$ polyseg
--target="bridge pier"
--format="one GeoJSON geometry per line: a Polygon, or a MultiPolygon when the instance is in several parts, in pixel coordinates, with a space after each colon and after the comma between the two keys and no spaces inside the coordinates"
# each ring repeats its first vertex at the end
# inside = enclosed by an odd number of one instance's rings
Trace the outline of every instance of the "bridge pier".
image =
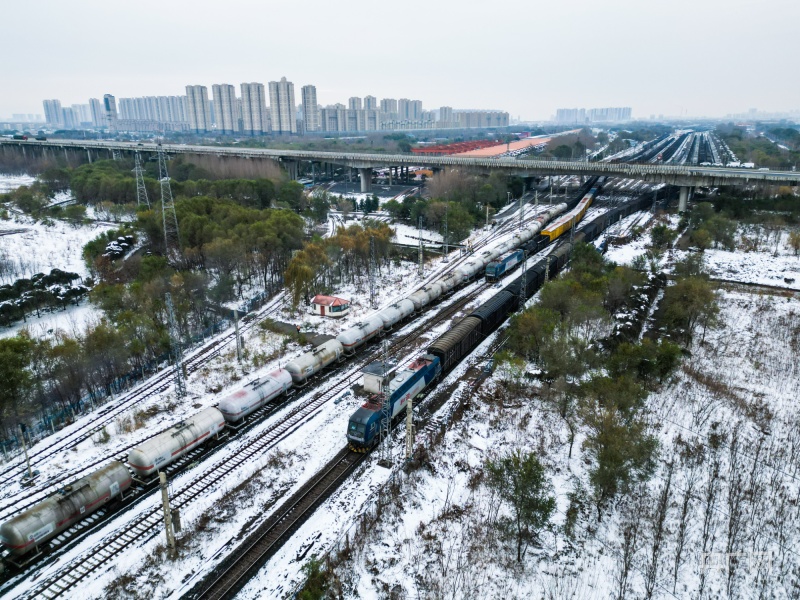
{"type": "Polygon", "coordinates": [[[361,185],[360,189],[362,193],[370,192],[372,188],[372,170],[371,166],[366,168],[359,168],[360,185],[361,185]]]}
{"type": "Polygon", "coordinates": [[[679,212],[684,212],[687,210],[690,187],[688,186],[681,186],[679,194],[679,212]]]}
{"type": "Polygon", "coordinates": [[[90,149],[87,148],[87,155],[89,164],[92,164],[92,158],[90,149]]]}
{"type": "Polygon", "coordinates": [[[293,180],[298,180],[298,162],[296,161],[288,160],[284,162],[285,166],[290,179],[293,180]]]}

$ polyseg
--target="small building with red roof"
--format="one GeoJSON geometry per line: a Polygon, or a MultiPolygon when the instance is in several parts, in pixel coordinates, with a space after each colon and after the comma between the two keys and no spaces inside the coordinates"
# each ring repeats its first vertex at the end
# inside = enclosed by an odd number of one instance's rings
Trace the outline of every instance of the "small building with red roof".
{"type": "Polygon", "coordinates": [[[340,317],[344,316],[349,312],[350,302],[347,300],[332,296],[316,295],[311,302],[311,310],[314,314],[318,314],[322,316],[335,317],[340,317]]]}

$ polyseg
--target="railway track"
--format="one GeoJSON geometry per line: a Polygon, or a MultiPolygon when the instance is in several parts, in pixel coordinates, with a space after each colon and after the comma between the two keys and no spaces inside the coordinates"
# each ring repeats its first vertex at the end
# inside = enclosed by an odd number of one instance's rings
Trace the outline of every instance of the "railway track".
{"type": "MultiPolygon", "coordinates": [[[[173,384],[174,369],[165,369],[130,393],[114,406],[102,409],[82,426],[74,431],[44,447],[29,453],[32,467],[47,459],[63,453],[95,435],[126,411],[147,399],[170,388],[173,384]]],[[[120,454],[140,444],[151,437],[158,435],[160,431],[126,446],[114,450],[114,454],[107,454],[87,465],[83,465],[77,469],[61,473],[56,477],[48,480],[34,490],[24,489],[5,498],[0,509],[0,520],[7,517],[11,506],[17,507],[26,498],[41,498],[58,489],[59,485],[90,467],[112,460],[120,454]]],[[[235,331],[205,346],[185,361],[187,373],[192,373],[198,370],[207,362],[220,354],[227,345],[235,339],[235,331]]],[[[262,319],[277,311],[283,299],[281,293],[258,312],[256,319],[239,327],[242,333],[247,331],[262,319]]],[[[10,467],[10,473],[0,478],[0,486],[4,486],[21,476],[26,470],[25,463],[10,467]]]]}
{"type": "MultiPolygon", "coordinates": [[[[353,383],[360,375],[361,367],[378,356],[379,351],[358,360],[340,379],[338,383],[323,393],[318,392],[311,401],[294,408],[281,421],[260,434],[243,449],[238,450],[235,461],[226,461],[223,467],[218,466],[191,482],[175,495],[174,505],[179,507],[188,503],[204,489],[223,478],[234,469],[253,456],[262,453],[297,429],[324,404],[353,383]]],[[[102,546],[74,568],[46,580],[31,597],[58,597],[119,554],[134,541],[139,542],[147,538],[146,531],[158,531],[160,524],[160,507],[154,507],[139,517],[136,522],[107,537],[102,546]]],[[[424,328],[430,327],[430,320],[440,322],[451,317],[487,288],[487,283],[460,290],[465,295],[429,318],[424,317],[414,324],[411,331],[396,340],[392,347],[393,353],[417,343],[424,328]]],[[[513,220],[491,232],[480,243],[476,243],[477,250],[509,230],[517,228],[518,220],[513,220]]],[[[445,272],[457,267],[461,260],[457,260],[446,268],[430,275],[439,277],[445,272]]],[[[527,222],[535,218],[536,213],[532,213],[527,222]]],[[[469,255],[462,258],[467,261],[469,255]]]]}
{"type": "Polygon", "coordinates": [[[190,592],[186,597],[216,600],[232,598],[244,585],[283,544],[313,513],[326,499],[346,481],[358,465],[364,461],[369,454],[354,453],[345,447],[326,466],[319,475],[305,484],[293,495],[270,517],[235,551],[217,568],[217,574],[213,580],[195,592],[190,592]]]}
{"type": "MultiPolygon", "coordinates": [[[[318,386],[317,390],[303,396],[278,421],[242,443],[230,457],[226,458],[173,493],[171,500],[173,507],[182,508],[201,495],[204,491],[250,461],[261,456],[298,429],[322,407],[354,384],[361,376],[364,365],[381,357],[381,350],[376,348],[371,352],[357,355],[347,363],[346,371],[332,384],[318,386]]],[[[157,503],[137,516],[135,520],[103,539],[101,544],[51,577],[46,579],[26,597],[33,598],[61,598],[74,586],[118,556],[135,543],[140,543],[158,534],[162,528],[161,506],[157,503]]],[[[393,356],[420,345],[422,334],[433,325],[451,318],[490,286],[482,282],[460,290],[461,295],[437,313],[429,311],[411,325],[409,331],[399,336],[390,347],[393,356]]]]}
{"type": "MultiPolygon", "coordinates": [[[[347,480],[352,473],[371,453],[352,453],[345,447],[334,456],[313,480],[308,481],[230,555],[212,573],[185,596],[195,600],[230,600],[240,590],[327,498],[347,480]]],[[[418,414],[418,425],[423,426],[423,432],[431,432],[444,427],[459,403],[445,415],[435,414],[446,402],[459,380],[447,386],[432,390],[418,406],[424,410],[424,415],[418,414]]],[[[506,338],[496,334],[494,341],[481,357],[491,356],[503,346],[506,338]]]]}

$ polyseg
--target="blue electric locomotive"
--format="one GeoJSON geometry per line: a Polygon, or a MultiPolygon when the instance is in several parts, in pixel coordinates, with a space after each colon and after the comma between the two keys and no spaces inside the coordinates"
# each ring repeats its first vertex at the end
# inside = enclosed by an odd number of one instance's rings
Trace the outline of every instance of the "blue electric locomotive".
{"type": "MultiPolygon", "coordinates": [[[[412,362],[408,367],[396,371],[388,384],[386,389],[390,410],[390,418],[393,419],[405,409],[409,400],[415,397],[440,375],[442,370],[439,357],[426,354],[412,362]]],[[[368,401],[353,414],[348,425],[347,437],[351,450],[359,452],[365,451],[375,444],[379,439],[378,435],[382,414],[382,404],[368,401]]]]}
{"type": "Polygon", "coordinates": [[[523,250],[517,250],[496,261],[491,262],[486,266],[485,273],[486,281],[491,282],[499,280],[504,275],[510,272],[520,264],[524,257],[523,250]]]}

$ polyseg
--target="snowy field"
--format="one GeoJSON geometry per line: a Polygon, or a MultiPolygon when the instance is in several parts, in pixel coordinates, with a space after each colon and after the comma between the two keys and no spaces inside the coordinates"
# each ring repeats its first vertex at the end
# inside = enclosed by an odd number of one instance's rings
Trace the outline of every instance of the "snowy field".
{"type": "MultiPolygon", "coordinates": [[[[369,542],[353,545],[351,558],[337,570],[345,599],[419,598],[607,598],[615,595],[620,573],[622,532],[634,516],[641,521],[641,542],[628,583],[634,597],[642,597],[650,537],[648,525],[656,495],[665,480],[665,464],[659,464],[655,479],[640,490],[641,504],[621,507],[610,518],[579,525],[578,542],[572,545],[555,529],[529,550],[524,564],[518,565],[504,543],[493,536],[490,525],[497,516],[498,503],[475,478],[487,457],[511,448],[537,449],[548,469],[558,504],[553,526],[563,526],[571,492],[579,482],[588,487],[580,433],[569,458],[566,427],[558,415],[529,399],[538,391],[532,386],[526,399],[505,397],[506,384],[495,375],[473,392],[463,378],[494,340],[493,335],[445,378],[440,387],[455,386],[447,406],[469,397],[466,412],[455,418],[432,455],[431,468],[410,472],[394,471],[393,497],[375,524],[375,496],[389,494],[393,472],[377,465],[375,454],[292,537],[237,597],[280,600],[289,596],[303,580],[301,570],[308,558],[354,542],[362,531],[357,523],[368,522],[369,542]]],[[[768,452],[800,448],[800,440],[792,437],[800,418],[793,401],[800,392],[795,356],[800,348],[800,301],[727,291],[721,296],[721,326],[692,348],[692,363],[646,402],[668,459],[676,450],[677,433],[707,434],[715,420],[740,420],[747,441],[756,443],[765,429],[773,438],[768,452]],[[696,373],[711,373],[729,387],[719,388],[696,373]]],[[[304,421],[302,426],[182,507],[181,553],[177,561],[166,561],[161,529],[115,560],[107,569],[71,590],[75,598],[130,597],[179,598],[226,556],[242,537],[257,527],[343,447],[347,420],[360,402],[341,395],[339,403],[329,401],[304,421]]],[[[108,440],[100,433],[74,450],[41,463],[40,495],[52,491],[46,482],[65,471],[77,475],[94,462],[118,456],[124,445],[135,443],[214,403],[246,382],[285,364],[309,348],[254,327],[246,332],[247,356],[239,366],[231,346],[188,378],[189,397],[178,401],[169,390],[145,401],[107,426],[108,440]]],[[[677,507],[669,515],[670,536],[663,549],[654,598],[695,597],[704,572],[706,589],[721,598],[727,584],[719,574],[700,570],[703,505],[692,499],[684,560],[677,560],[679,584],[672,584],[669,558],[677,553],[676,532],[681,523],[677,507]]],[[[793,566],[791,548],[799,538],[795,508],[792,518],[781,512],[787,531],[770,531],[773,540],[791,534],[787,541],[771,546],[755,533],[731,540],[735,551],[784,553],[781,578],[766,582],[739,572],[732,584],[739,597],[794,597],[777,583],[792,581],[785,565],[793,566]],[[759,585],[759,594],[744,593],[759,585]]],[[[18,596],[61,568],[79,563],[110,535],[161,503],[157,494],[153,494],[109,520],[79,544],[12,590],[18,596]]],[[[236,456],[247,441],[257,438],[291,409],[328,385],[320,378],[298,393],[280,410],[173,479],[170,485],[173,495],[188,486],[198,475],[236,456]]],[[[354,302],[350,314],[338,321],[285,309],[274,318],[300,324],[304,332],[335,335],[373,312],[367,297],[367,278],[333,292],[354,302]]],[[[391,304],[440,275],[458,256],[452,252],[450,264],[437,257],[426,264],[424,278],[418,277],[416,263],[387,266],[379,281],[378,306],[391,304]]],[[[760,515],[787,511],[798,491],[795,481],[784,480],[789,496],[752,494],[748,531],[758,530],[760,515]]],[[[717,542],[705,550],[718,551],[726,545],[725,501],[735,489],[726,484],[733,460],[721,458],[726,479],[711,518],[717,542]]],[[[609,249],[610,259],[627,264],[646,249],[648,232],[637,242],[609,249]]],[[[0,490],[0,522],[12,513],[17,483],[0,490]]],[[[689,466],[675,474],[673,505],[678,506],[691,475],[689,466]]],[[[740,251],[736,279],[754,277],[761,266],[744,262],[740,251]]],[[[451,327],[446,321],[419,339],[419,348],[451,327]]],[[[791,464],[794,479],[799,462],[791,457],[769,454],[774,464],[791,464]]],[[[401,464],[403,426],[395,434],[395,465],[401,464]]],[[[498,291],[491,287],[462,311],[463,315],[498,291]]],[[[705,466],[695,468],[698,494],[704,484],[705,466]]],[[[478,284],[458,290],[446,303],[462,297],[478,284]]],[[[476,232],[471,239],[474,246],[492,232],[476,232]]],[[[397,359],[403,365],[416,357],[416,349],[397,359]]],[[[643,217],[638,213],[619,225],[624,229],[643,217]]],[[[82,424],[81,420],[55,435],[61,438],[82,424]]],[[[410,323],[396,331],[400,336],[416,325],[410,323]]]]}
{"type": "MultiPolygon", "coordinates": [[[[2,283],[9,284],[19,278],[27,278],[37,273],[48,273],[55,268],[79,274],[83,279],[89,275],[82,254],[84,245],[102,233],[115,227],[106,223],[94,223],[87,225],[76,225],[56,220],[50,221],[48,225],[19,213],[11,213],[11,220],[0,221],[0,259],[9,262],[10,269],[2,283]],[[9,230],[23,230],[16,233],[2,234],[9,230]]],[[[27,322],[18,322],[9,327],[0,327],[0,338],[15,335],[21,328],[27,328],[33,336],[39,337],[60,328],[69,332],[82,331],[86,324],[99,318],[99,312],[85,300],[78,306],[71,306],[66,310],[29,317],[27,322]]],[[[23,185],[29,185],[35,181],[33,177],[0,175],[0,192],[7,192],[23,185]]]]}

